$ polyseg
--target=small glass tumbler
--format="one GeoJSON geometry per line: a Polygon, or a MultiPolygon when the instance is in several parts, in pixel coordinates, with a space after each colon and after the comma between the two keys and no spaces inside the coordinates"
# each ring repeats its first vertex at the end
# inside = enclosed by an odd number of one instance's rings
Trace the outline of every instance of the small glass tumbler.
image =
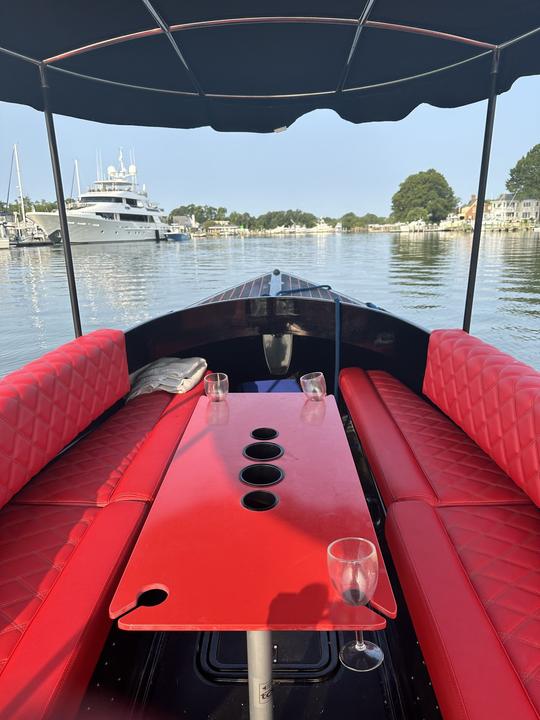
{"type": "Polygon", "coordinates": [[[322,372],[312,372],[302,376],[300,379],[300,383],[305,396],[308,400],[320,401],[324,400],[326,395],[326,385],[324,376],[322,372]]]}
{"type": "Polygon", "coordinates": [[[212,373],[205,376],[204,383],[205,393],[210,402],[220,402],[225,400],[229,390],[229,383],[228,376],[224,373],[212,373]]]}

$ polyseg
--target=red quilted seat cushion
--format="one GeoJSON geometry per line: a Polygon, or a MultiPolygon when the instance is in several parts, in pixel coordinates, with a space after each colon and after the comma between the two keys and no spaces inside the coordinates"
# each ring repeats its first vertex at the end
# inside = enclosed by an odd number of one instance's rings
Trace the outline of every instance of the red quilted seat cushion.
{"type": "MultiPolygon", "coordinates": [[[[140,396],[129,402],[105,422],[50,464],[28,483],[12,500],[16,503],[86,505],[104,506],[110,501],[111,497],[146,438],[171,400],[171,395],[163,391],[140,396]]],[[[146,472],[153,473],[153,467],[149,464],[146,472]]]]}
{"type": "Polygon", "coordinates": [[[508,355],[460,330],[436,330],[430,337],[423,391],[438,407],[464,430],[529,496],[536,504],[540,506],[540,373],[508,355]]]}
{"type": "Polygon", "coordinates": [[[146,504],[137,502],[115,503],[103,509],[78,507],[9,505],[0,512],[0,718],[12,720],[33,720],[72,717],[82,698],[109,629],[108,604],[145,514],[146,504]]]}
{"type": "Polygon", "coordinates": [[[529,503],[528,498],[498,466],[459,428],[447,417],[386,372],[378,371],[365,372],[355,368],[341,371],[340,387],[386,505],[398,500],[422,499],[431,504],[529,503]]]}
{"type": "Polygon", "coordinates": [[[540,608],[539,566],[540,556],[540,516],[533,505],[434,508],[421,501],[405,501],[390,505],[386,523],[386,535],[415,628],[445,720],[518,720],[537,720],[539,709],[538,675],[540,662],[538,619],[540,608]]]}
{"type": "Polygon", "coordinates": [[[97,516],[98,510],[94,508],[81,509],[52,507],[20,508],[10,504],[0,512],[0,672],[2,671],[14,649],[47,596],[82,538],[97,516]]]}
{"type": "Polygon", "coordinates": [[[0,507],[4,504],[86,427],[129,390],[129,383],[124,336],[123,332],[112,330],[100,330],[77,339],[47,354],[0,380],[0,507]]]}
{"type": "Polygon", "coordinates": [[[12,500],[18,504],[39,504],[48,503],[74,505],[92,505],[103,506],[117,500],[135,500],[150,501],[154,498],[167,467],[204,388],[202,381],[189,392],[177,395],[156,392],[136,397],[92,433],[67,451],[35,477],[12,500]]]}
{"type": "Polygon", "coordinates": [[[204,390],[204,384],[201,380],[191,391],[181,394],[176,394],[162,414],[156,426],[147,437],[140,451],[135,457],[111,497],[111,501],[128,500],[152,500],[155,496],[160,484],[200,397],[204,390]]]}
{"type": "Polygon", "coordinates": [[[540,512],[534,505],[509,507],[443,508],[437,510],[473,586],[517,672],[534,703],[535,707],[540,710],[540,512]]]}

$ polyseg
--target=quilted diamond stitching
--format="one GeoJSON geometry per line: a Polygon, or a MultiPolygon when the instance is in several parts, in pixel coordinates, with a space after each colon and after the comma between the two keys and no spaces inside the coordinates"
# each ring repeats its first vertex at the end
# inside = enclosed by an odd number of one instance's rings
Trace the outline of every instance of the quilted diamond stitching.
{"type": "Polygon", "coordinates": [[[540,506],[540,373],[491,346],[459,330],[438,330],[431,333],[423,391],[477,443],[536,503],[540,506]]]}
{"type": "Polygon", "coordinates": [[[98,428],[37,475],[12,499],[15,503],[50,503],[106,505],[129,465],[141,447],[149,433],[170,401],[171,396],[167,393],[157,392],[135,398],[98,428]]]}
{"type": "Polygon", "coordinates": [[[123,332],[104,330],[90,333],[51,352],[0,380],[0,507],[82,430],[130,389],[123,332]]]}
{"type": "Polygon", "coordinates": [[[450,507],[437,509],[472,584],[521,679],[536,707],[540,709],[540,513],[532,504],[507,507],[498,506],[484,507],[450,507]]]}
{"type": "Polygon", "coordinates": [[[22,635],[49,593],[72,553],[99,512],[97,508],[39,507],[21,507],[11,505],[0,511],[0,672],[4,667],[22,635]]]}
{"type": "Polygon", "coordinates": [[[369,376],[383,401],[414,453],[418,462],[441,503],[491,503],[528,502],[527,498],[504,472],[459,428],[450,420],[386,372],[370,371],[369,376]]]}

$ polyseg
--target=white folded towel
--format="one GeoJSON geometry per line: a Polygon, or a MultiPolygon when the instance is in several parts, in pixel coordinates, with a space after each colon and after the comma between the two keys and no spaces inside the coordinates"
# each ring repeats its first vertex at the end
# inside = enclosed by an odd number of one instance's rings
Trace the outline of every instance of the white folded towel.
{"type": "Polygon", "coordinates": [[[179,359],[181,358],[163,358],[153,362],[143,368],[135,374],[132,384],[132,389],[127,398],[128,401],[140,395],[160,390],[177,394],[185,393],[193,388],[202,378],[207,367],[206,360],[198,357],[179,359]]]}

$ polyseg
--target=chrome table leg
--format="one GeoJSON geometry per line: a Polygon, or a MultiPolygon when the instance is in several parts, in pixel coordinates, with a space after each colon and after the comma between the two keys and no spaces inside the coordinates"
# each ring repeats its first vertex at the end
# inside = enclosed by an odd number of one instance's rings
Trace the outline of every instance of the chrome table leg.
{"type": "Polygon", "coordinates": [[[250,720],[272,720],[273,716],[272,669],[272,646],[271,631],[247,631],[247,650],[250,720]]]}

